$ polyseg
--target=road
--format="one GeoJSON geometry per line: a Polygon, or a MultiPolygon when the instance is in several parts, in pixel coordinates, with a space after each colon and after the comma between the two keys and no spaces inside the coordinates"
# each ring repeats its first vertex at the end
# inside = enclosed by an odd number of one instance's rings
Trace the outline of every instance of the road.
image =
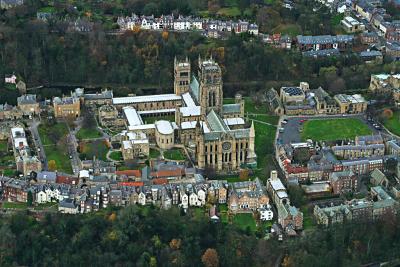
{"type": "Polygon", "coordinates": [[[286,125],[282,124],[281,127],[285,129],[283,133],[279,133],[278,138],[278,142],[281,144],[287,144],[301,142],[301,134],[299,130],[301,123],[300,121],[305,119],[310,120],[338,118],[357,118],[364,122],[371,130],[373,134],[380,134],[378,133],[389,134],[385,130],[379,131],[372,126],[366,119],[365,115],[347,115],[346,116],[340,115],[318,116],[308,116],[288,117],[287,120],[288,121],[286,125]]]}
{"type": "Polygon", "coordinates": [[[37,118],[32,118],[34,119],[30,122],[29,123],[29,129],[32,135],[34,143],[38,153],[39,158],[42,162],[42,166],[43,170],[48,170],[48,164],[43,145],[38,131],[38,127],[40,123],[40,122],[35,119],[37,118]],[[40,152],[39,150],[40,148],[40,152]]]}
{"type": "Polygon", "coordinates": [[[76,176],[79,173],[80,169],[80,161],[79,154],[77,151],[78,144],[77,140],[75,136],[76,132],[79,131],[80,127],[80,121],[77,121],[78,126],[72,132],[67,122],[66,123],[69,132],[67,137],[68,153],[70,157],[70,160],[73,172],[76,176]]]}

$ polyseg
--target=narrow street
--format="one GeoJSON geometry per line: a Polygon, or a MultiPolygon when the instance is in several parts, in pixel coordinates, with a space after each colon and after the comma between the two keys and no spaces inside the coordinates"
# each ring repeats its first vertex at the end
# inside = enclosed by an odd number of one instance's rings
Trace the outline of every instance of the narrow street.
{"type": "Polygon", "coordinates": [[[40,123],[40,122],[35,119],[37,118],[33,118],[32,122],[29,123],[29,129],[32,134],[32,138],[34,142],[35,148],[36,146],[38,156],[42,163],[42,166],[43,170],[48,170],[48,164],[43,145],[38,131],[38,127],[40,123]]]}

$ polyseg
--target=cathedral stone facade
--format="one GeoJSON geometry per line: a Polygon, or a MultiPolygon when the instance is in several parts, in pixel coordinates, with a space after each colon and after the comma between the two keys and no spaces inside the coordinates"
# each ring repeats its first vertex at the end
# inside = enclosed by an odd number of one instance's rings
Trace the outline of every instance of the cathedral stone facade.
{"type": "Polygon", "coordinates": [[[174,64],[174,94],[136,96],[113,98],[113,105],[119,111],[123,111],[127,129],[121,138],[124,151],[123,155],[136,155],[135,148],[131,143],[135,144],[139,142],[134,136],[140,136],[140,143],[148,142],[162,151],[177,147],[184,147],[193,160],[197,168],[202,169],[212,168],[221,173],[238,171],[242,167],[256,167],[256,157],[254,144],[255,138],[254,125],[247,123],[244,119],[244,102],[240,94],[236,95],[234,104],[223,104],[223,84],[221,67],[211,58],[203,61],[199,56],[196,76],[192,71],[190,62],[186,59],[182,61],[175,59],[174,64]],[[175,118],[174,122],[161,120],[151,124],[144,124],[146,116],[160,116],[173,114],[175,118]]]}
{"type": "Polygon", "coordinates": [[[254,146],[255,133],[253,124],[247,125],[243,118],[244,110],[244,102],[239,94],[235,98],[235,104],[223,105],[223,87],[221,67],[211,58],[207,60],[198,59],[198,73],[197,77],[193,75],[189,80],[182,81],[182,71],[185,78],[190,70],[190,64],[187,60],[180,62],[175,61],[175,93],[183,92],[182,97],[182,106],[177,114],[182,117],[177,119],[179,128],[181,142],[190,147],[194,147],[195,155],[196,162],[199,169],[212,168],[218,171],[234,171],[244,165],[251,166],[256,166],[256,156],[254,146]],[[183,88],[181,84],[188,85],[183,88]]]}

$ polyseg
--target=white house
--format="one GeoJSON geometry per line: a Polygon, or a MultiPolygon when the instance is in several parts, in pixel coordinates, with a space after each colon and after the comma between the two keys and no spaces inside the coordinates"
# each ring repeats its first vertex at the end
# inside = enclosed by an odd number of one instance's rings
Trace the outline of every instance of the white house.
{"type": "Polygon", "coordinates": [[[263,208],[259,210],[260,214],[260,220],[265,221],[269,221],[273,219],[273,213],[271,209],[269,208],[263,208]]]}
{"type": "Polygon", "coordinates": [[[5,79],[5,83],[16,84],[16,80],[17,78],[14,74],[10,76],[6,76],[5,79]]]}
{"type": "Polygon", "coordinates": [[[36,202],[39,204],[47,203],[48,202],[47,195],[44,191],[40,190],[40,191],[36,193],[36,202]]]}
{"type": "Polygon", "coordinates": [[[142,192],[140,192],[138,196],[138,203],[143,206],[146,205],[146,197],[144,193],[142,192]]]}
{"type": "Polygon", "coordinates": [[[202,189],[201,189],[197,191],[197,195],[198,199],[203,207],[204,204],[205,206],[206,200],[206,192],[202,189]]]}
{"type": "Polygon", "coordinates": [[[184,194],[181,194],[181,206],[183,209],[187,209],[189,204],[189,198],[187,194],[186,193],[182,193],[184,194]]]}
{"type": "Polygon", "coordinates": [[[189,197],[189,205],[192,206],[199,206],[198,203],[199,205],[198,197],[196,193],[192,192],[189,197]]]}

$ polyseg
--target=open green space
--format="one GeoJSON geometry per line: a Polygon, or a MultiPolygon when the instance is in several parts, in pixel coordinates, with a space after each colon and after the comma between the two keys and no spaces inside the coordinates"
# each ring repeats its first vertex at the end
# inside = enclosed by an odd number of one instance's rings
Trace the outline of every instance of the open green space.
{"type": "Polygon", "coordinates": [[[0,140],[0,152],[8,152],[8,142],[6,140],[2,140],[1,142],[0,140]]]}
{"type": "MultiPolygon", "coordinates": [[[[254,102],[251,98],[252,97],[244,97],[245,105],[245,113],[250,114],[267,114],[268,112],[267,106],[265,103],[261,103],[257,105],[254,102]]],[[[224,98],[223,103],[224,104],[233,104],[235,103],[235,99],[233,98],[224,98]]]]}
{"type": "Polygon", "coordinates": [[[218,10],[217,15],[228,17],[237,17],[241,15],[240,9],[237,7],[225,7],[227,8],[222,8],[218,10]]]}
{"type": "Polygon", "coordinates": [[[56,170],[61,172],[72,173],[72,169],[68,155],[68,150],[66,138],[68,131],[67,125],[64,123],[49,124],[45,123],[38,126],[38,131],[45,151],[47,162],[54,160],[56,165],[55,168],[56,170]]]}
{"type": "Polygon", "coordinates": [[[60,123],[52,124],[48,124],[46,123],[42,124],[38,127],[38,131],[41,139],[41,141],[44,146],[48,145],[52,145],[56,144],[59,139],[67,135],[68,133],[68,129],[66,124],[61,122],[60,123]]]}
{"type": "Polygon", "coordinates": [[[159,150],[151,148],[149,153],[149,157],[152,158],[158,158],[160,155],[161,154],[159,150]]]}
{"type": "Polygon", "coordinates": [[[76,137],[79,139],[92,139],[99,138],[102,136],[101,132],[96,128],[98,127],[84,128],[83,127],[77,132],[76,137]]]}
{"type": "Polygon", "coordinates": [[[15,174],[16,170],[14,169],[4,169],[2,172],[3,175],[8,177],[12,177],[16,175],[15,174]]]}
{"type": "Polygon", "coordinates": [[[255,232],[256,230],[257,229],[255,220],[252,213],[238,213],[240,214],[236,214],[233,218],[233,224],[237,226],[241,229],[247,231],[245,230],[250,229],[250,231],[255,232]]]}
{"type": "Polygon", "coordinates": [[[186,158],[183,151],[180,149],[169,149],[171,150],[164,151],[163,156],[164,154],[164,158],[171,160],[185,160],[186,158]]]}
{"type": "Polygon", "coordinates": [[[339,119],[311,120],[304,122],[303,131],[301,136],[302,140],[312,139],[318,141],[331,141],[347,139],[354,139],[356,136],[373,134],[372,132],[366,124],[360,120],[355,118],[341,118],[339,119]]]}
{"type": "Polygon", "coordinates": [[[173,115],[167,115],[163,116],[159,116],[149,117],[144,117],[142,118],[146,125],[147,124],[151,124],[157,122],[155,121],[164,120],[171,121],[171,122],[175,121],[175,116],[173,115]]]}
{"type": "Polygon", "coordinates": [[[43,7],[38,10],[38,12],[47,13],[51,13],[55,12],[55,8],[52,6],[45,6],[47,7],[43,7]]]}
{"type": "Polygon", "coordinates": [[[396,135],[400,136],[400,111],[395,111],[394,113],[393,111],[393,115],[391,118],[384,121],[383,122],[384,126],[391,132],[396,135]]]}
{"type": "Polygon", "coordinates": [[[293,37],[298,35],[302,33],[300,26],[295,24],[280,24],[271,31],[274,33],[281,33],[282,35],[286,34],[293,37]]]}
{"type": "Polygon", "coordinates": [[[123,159],[122,152],[120,151],[114,151],[110,153],[109,157],[114,160],[117,161],[122,161],[123,159]]]}
{"type": "Polygon", "coordinates": [[[6,209],[26,209],[27,207],[27,203],[13,202],[3,202],[3,203],[2,207],[6,209]]]}
{"type": "Polygon", "coordinates": [[[315,226],[316,226],[315,222],[313,218],[312,211],[309,207],[305,206],[301,208],[301,210],[303,214],[303,229],[306,230],[314,227],[315,226]]]}
{"type": "Polygon", "coordinates": [[[4,89],[5,88],[8,90],[12,91],[16,90],[16,85],[15,84],[7,83],[4,85],[4,89]]]}
{"type": "Polygon", "coordinates": [[[86,160],[93,159],[94,156],[98,159],[105,161],[107,160],[106,156],[109,149],[109,148],[105,140],[93,140],[95,141],[90,141],[84,142],[80,144],[80,157],[82,159],[88,159],[86,160]]]}

